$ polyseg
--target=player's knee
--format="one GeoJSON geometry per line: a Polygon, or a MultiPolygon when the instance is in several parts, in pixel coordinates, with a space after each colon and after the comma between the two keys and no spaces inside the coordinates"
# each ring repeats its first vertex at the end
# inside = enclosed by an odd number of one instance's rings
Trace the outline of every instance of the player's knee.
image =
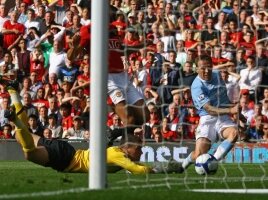
{"type": "Polygon", "coordinates": [[[233,143],[237,141],[238,137],[239,134],[237,129],[232,129],[232,132],[231,130],[228,136],[228,139],[233,143]]]}
{"type": "Polygon", "coordinates": [[[192,160],[196,160],[196,159],[200,154],[201,156],[201,152],[197,150],[196,150],[192,152],[191,156],[192,160]]]}

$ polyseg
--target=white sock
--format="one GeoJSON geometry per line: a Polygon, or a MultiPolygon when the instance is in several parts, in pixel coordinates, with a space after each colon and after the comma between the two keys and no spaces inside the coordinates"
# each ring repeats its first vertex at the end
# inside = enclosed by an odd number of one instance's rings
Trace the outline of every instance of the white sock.
{"type": "Polygon", "coordinates": [[[220,160],[225,157],[228,152],[232,149],[233,145],[230,141],[226,140],[224,140],[218,147],[215,153],[214,152],[214,157],[218,160],[220,160]]]}
{"type": "Polygon", "coordinates": [[[187,169],[194,161],[192,158],[192,152],[186,157],[188,158],[185,158],[182,164],[183,169],[187,169]]]}

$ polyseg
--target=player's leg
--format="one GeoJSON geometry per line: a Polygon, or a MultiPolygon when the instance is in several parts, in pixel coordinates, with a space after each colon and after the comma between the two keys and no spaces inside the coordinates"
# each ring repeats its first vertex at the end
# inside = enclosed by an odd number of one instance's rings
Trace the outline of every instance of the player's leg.
{"type": "Polygon", "coordinates": [[[215,141],[216,139],[216,135],[215,124],[217,120],[217,117],[215,117],[207,115],[208,116],[202,116],[200,119],[199,124],[196,130],[196,139],[195,150],[189,154],[187,158],[183,160],[182,167],[185,169],[196,160],[196,158],[200,155],[208,152],[211,146],[211,143],[215,141]]]}
{"type": "Polygon", "coordinates": [[[32,135],[29,131],[28,128],[24,122],[27,122],[28,120],[27,114],[26,114],[20,101],[17,92],[12,88],[8,88],[8,91],[11,97],[12,103],[15,107],[15,112],[14,116],[10,116],[10,118],[14,123],[16,126],[16,131],[15,135],[16,139],[21,145],[26,159],[33,162],[37,164],[44,165],[48,162],[49,159],[47,150],[43,147],[37,147],[37,143],[40,138],[40,137],[36,135],[36,136],[32,135]]]}
{"type": "Polygon", "coordinates": [[[208,152],[211,147],[211,141],[207,138],[206,138],[201,137],[196,140],[195,149],[195,150],[190,153],[187,158],[185,158],[182,164],[182,166],[184,170],[188,168],[191,164],[193,164],[197,157],[203,154],[208,152]]]}
{"type": "Polygon", "coordinates": [[[228,127],[223,130],[221,136],[225,139],[218,147],[215,153],[214,152],[214,157],[218,160],[220,160],[225,157],[227,153],[231,150],[238,138],[238,131],[236,127],[228,127]]]}
{"type": "Polygon", "coordinates": [[[149,120],[149,114],[150,116],[148,108],[145,103],[143,99],[141,99],[139,100],[135,103],[133,104],[135,105],[131,106],[131,110],[132,110],[134,114],[135,112],[135,119],[136,119],[135,121],[137,125],[141,125],[145,123],[149,120]]]}
{"type": "Polygon", "coordinates": [[[118,103],[114,106],[115,113],[120,117],[120,118],[125,126],[127,126],[135,124],[135,119],[133,115],[132,113],[131,115],[131,110],[129,110],[127,104],[126,106],[126,101],[122,101],[118,103]]]}
{"type": "Polygon", "coordinates": [[[135,125],[139,125],[140,126],[147,122],[149,119],[149,111],[147,107],[143,98],[143,97],[133,85],[131,82],[129,82],[128,87],[126,94],[126,101],[128,105],[128,113],[134,117],[135,121],[135,125]]]}
{"type": "Polygon", "coordinates": [[[10,95],[13,106],[14,104],[15,109],[14,111],[15,113],[7,117],[9,117],[11,121],[13,121],[16,126],[16,129],[18,129],[18,131],[16,131],[16,138],[18,142],[22,145],[23,150],[25,153],[30,152],[35,150],[35,147],[33,138],[26,125],[28,122],[28,118],[23,108],[23,106],[20,101],[19,95],[17,94],[16,90],[10,87],[8,88],[8,92],[10,95]]]}

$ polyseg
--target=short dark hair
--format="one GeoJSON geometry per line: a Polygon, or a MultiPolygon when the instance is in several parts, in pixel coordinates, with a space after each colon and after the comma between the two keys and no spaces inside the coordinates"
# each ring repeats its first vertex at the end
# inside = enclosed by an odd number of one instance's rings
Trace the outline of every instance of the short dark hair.
{"type": "Polygon", "coordinates": [[[69,102],[64,102],[66,103],[62,103],[60,106],[60,109],[65,109],[63,108],[70,110],[71,110],[72,106],[69,102]]]}
{"type": "Polygon", "coordinates": [[[12,130],[12,126],[8,123],[5,123],[2,127],[3,130],[5,126],[6,127],[9,127],[10,129],[11,130],[12,130]]]}
{"type": "Polygon", "coordinates": [[[197,60],[197,64],[199,61],[203,61],[206,60],[210,62],[212,62],[212,60],[210,56],[206,55],[202,55],[198,56],[197,60]]]}
{"type": "Polygon", "coordinates": [[[30,114],[32,115],[28,115],[30,116],[27,118],[32,119],[38,120],[38,116],[34,114],[30,114]]]}
{"type": "Polygon", "coordinates": [[[53,119],[57,120],[57,118],[58,118],[56,114],[52,113],[48,115],[48,119],[53,119]]]}

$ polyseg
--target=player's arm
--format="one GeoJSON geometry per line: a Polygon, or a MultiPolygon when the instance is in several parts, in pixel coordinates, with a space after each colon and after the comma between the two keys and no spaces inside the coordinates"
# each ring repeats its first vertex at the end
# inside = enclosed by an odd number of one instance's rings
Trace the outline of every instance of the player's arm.
{"type": "Polygon", "coordinates": [[[138,164],[132,161],[129,158],[125,157],[122,153],[122,155],[111,158],[110,162],[117,166],[119,166],[128,171],[132,173],[133,174],[143,174],[152,173],[152,168],[147,166],[144,166],[140,164],[138,164]]]}
{"type": "Polygon", "coordinates": [[[206,111],[208,113],[211,115],[219,115],[230,114],[234,114],[238,113],[239,107],[239,105],[238,104],[232,107],[228,108],[221,108],[215,107],[211,105],[208,103],[206,103],[203,107],[206,111]]]}

